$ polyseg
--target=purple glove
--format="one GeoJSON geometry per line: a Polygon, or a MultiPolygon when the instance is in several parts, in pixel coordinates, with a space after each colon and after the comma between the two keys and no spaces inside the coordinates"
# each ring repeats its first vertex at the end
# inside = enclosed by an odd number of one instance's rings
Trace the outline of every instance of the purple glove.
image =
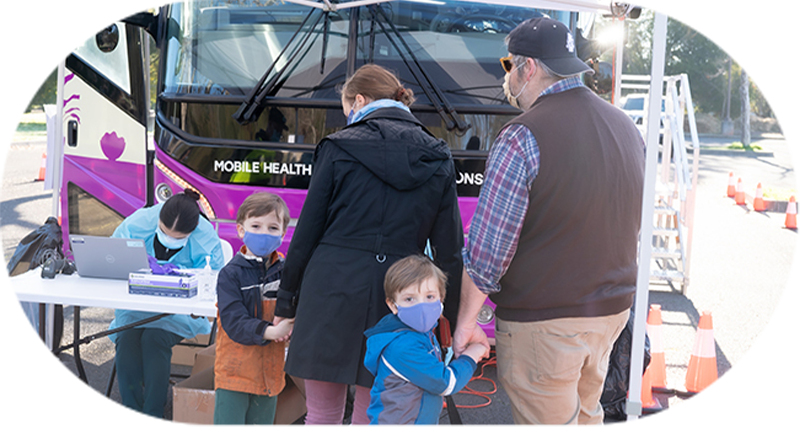
{"type": "Polygon", "coordinates": [[[171,263],[160,264],[157,259],[150,255],[148,255],[148,260],[151,271],[153,274],[162,275],[178,275],[181,274],[177,272],[178,266],[171,263]]]}

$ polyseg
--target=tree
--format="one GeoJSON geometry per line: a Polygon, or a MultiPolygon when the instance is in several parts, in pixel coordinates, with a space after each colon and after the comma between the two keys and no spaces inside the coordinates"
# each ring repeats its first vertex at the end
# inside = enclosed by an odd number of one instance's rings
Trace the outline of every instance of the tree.
{"type": "MultiPolygon", "coordinates": [[[[712,18],[706,5],[694,0],[670,1],[664,71],[666,75],[688,74],[695,104],[701,111],[718,112],[725,98],[727,80],[725,74],[728,55],[728,47],[725,39],[719,32],[719,22],[712,18]]],[[[645,6],[643,16],[638,22],[630,20],[628,37],[625,53],[626,73],[641,74],[650,74],[653,19],[653,7],[645,6]]]]}
{"type": "Polygon", "coordinates": [[[767,49],[767,63],[760,67],[753,67],[753,86],[758,88],[758,92],[753,93],[753,105],[757,114],[763,117],[770,117],[781,122],[800,123],[800,115],[798,115],[797,107],[800,103],[800,56],[795,56],[782,52],[774,52],[767,49]]]}
{"type": "Polygon", "coordinates": [[[57,84],[59,7],[43,3],[37,3],[34,7],[32,13],[32,27],[25,30],[16,40],[17,47],[14,51],[14,60],[17,76],[16,87],[17,109],[24,112],[30,111],[32,106],[55,102],[57,84]]]}
{"type": "MultiPolygon", "coordinates": [[[[750,77],[748,68],[750,64],[750,56],[753,52],[753,47],[750,43],[753,33],[753,21],[756,16],[756,8],[758,5],[758,0],[750,0],[750,13],[745,15],[745,20],[747,23],[747,37],[741,38],[733,28],[733,24],[731,24],[731,35],[742,50],[742,73],[739,79],[739,93],[742,98],[741,102],[742,124],[742,144],[746,147],[750,147],[750,77]]],[[[729,20],[733,23],[733,17],[729,20]]]]}

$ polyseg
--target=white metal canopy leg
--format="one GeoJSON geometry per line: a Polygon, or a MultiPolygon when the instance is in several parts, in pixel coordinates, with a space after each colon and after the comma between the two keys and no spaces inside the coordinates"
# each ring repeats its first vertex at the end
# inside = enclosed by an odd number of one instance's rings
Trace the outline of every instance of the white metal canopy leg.
{"type": "Polygon", "coordinates": [[[642,220],[640,232],[638,273],[634,306],[635,315],[631,351],[631,362],[629,380],[629,395],[626,407],[628,420],[637,419],[642,413],[641,393],[644,345],[650,275],[650,263],[652,247],[654,204],[660,120],[661,90],[664,74],[666,42],[667,16],[656,12],[654,21],[652,58],[648,116],[647,144],[644,189],[642,207],[642,220]]]}

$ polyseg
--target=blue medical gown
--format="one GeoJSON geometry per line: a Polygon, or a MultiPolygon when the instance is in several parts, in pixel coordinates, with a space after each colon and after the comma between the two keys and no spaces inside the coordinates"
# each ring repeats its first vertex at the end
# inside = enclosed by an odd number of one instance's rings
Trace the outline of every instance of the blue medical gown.
{"type": "MultiPolygon", "coordinates": [[[[176,253],[167,261],[158,261],[162,263],[171,263],[183,268],[204,268],[206,263],[205,256],[210,255],[210,265],[213,270],[220,270],[224,263],[220,240],[211,223],[201,216],[197,227],[190,235],[186,246],[176,253]]],[[[154,241],[162,204],[158,204],[154,206],[139,209],[124,220],[115,230],[111,237],[134,238],[144,240],[148,254],[154,256],[154,241]]],[[[181,315],[175,314],[141,326],[145,328],[159,328],[176,334],[186,338],[190,338],[200,334],[210,333],[211,329],[209,321],[203,317],[193,318],[189,315],[181,315]]],[[[111,322],[109,329],[126,325],[155,315],[159,313],[117,309],[115,313],[115,319],[111,322]]],[[[115,343],[116,333],[108,336],[115,343]]]]}

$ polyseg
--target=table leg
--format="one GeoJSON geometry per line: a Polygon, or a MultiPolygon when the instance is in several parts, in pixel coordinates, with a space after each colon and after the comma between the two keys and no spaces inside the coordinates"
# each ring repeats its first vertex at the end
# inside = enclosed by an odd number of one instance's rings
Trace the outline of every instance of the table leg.
{"type": "Polygon", "coordinates": [[[31,393],[31,399],[28,403],[28,413],[32,421],[33,419],[33,410],[36,406],[37,400],[39,396],[39,391],[42,387],[42,382],[44,378],[45,359],[47,356],[47,350],[44,345],[47,334],[47,321],[45,318],[47,307],[45,304],[39,304],[39,369],[36,373],[36,382],[33,387],[33,393],[31,393]]]}
{"type": "MultiPolygon", "coordinates": [[[[76,366],[80,379],[88,384],[88,380],[84,369],[80,355],[79,345],[75,345],[73,348],[74,357],[76,366]]],[[[74,332],[73,342],[80,342],[80,306],[73,306],[74,316],[74,332]]]]}
{"type": "Polygon", "coordinates": [[[39,370],[36,376],[36,381],[28,408],[28,412],[33,420],[33,411],[36,405],[71,388],[80,383],[86,396],[86,404],[89,414],[87,423],[89,427],[94,427],[94,400],[86,372],[83,368],[83,363],[81,359],[80,346],[91,342],[96,339],[120,332],[153,322],[169,315],[168,313],[163,313],[122,326],[80,338],[81,315],[79,306],[73,306],[74,314],[73,319],[74,327],[72,343],[60,347],[49,351],[44,350],[47,333],[45,314],[46,314],[46,304],[39,304],[39,370]],[[45,368],[45,358],[69,349],[73,349],[75,357],[75,366],[78,370],[78,377],[65,384],[40,396],[45,368]]]}

